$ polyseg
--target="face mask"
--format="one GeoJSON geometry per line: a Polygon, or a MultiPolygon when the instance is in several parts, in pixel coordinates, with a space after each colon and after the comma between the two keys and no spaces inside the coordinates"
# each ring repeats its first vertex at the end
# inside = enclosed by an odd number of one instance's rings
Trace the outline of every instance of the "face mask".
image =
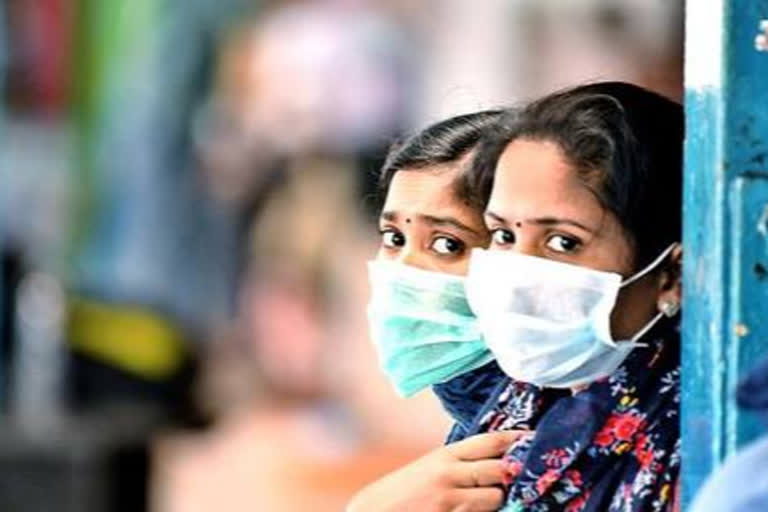
{"type": "Polygon", "coordinates": [[[494,358],[483,342],[478,326],[465,297],[463,277],[427,271],[393,262],[376,260],[368,262],[372,293],[368,314],[370,334],[378,353],[381,368],[390,379],[399,394],[408,397],[431,385],[443,382],[488,363],[494,358]]]}
{"type": "Polygon", "coordinates": [[[587,384],[613,373],[633,349],[643,345],[637,341],[654,326],[663,315],[672,316],[677,313],[677,304],[671,303],[629,340],[613,340],[610,331],[610,317],[620,288],[641,279],[659,265],[673,249],[673,244],[647,267],[624,282],[619,274],[594,270],[583,267],[505,251],[489,251],[478,249],[473,250],[466,286],[468,300],[477,317],[487,345],[494,354],[501,368],[512,378],[545,387],[568,388],[587,384]]]}

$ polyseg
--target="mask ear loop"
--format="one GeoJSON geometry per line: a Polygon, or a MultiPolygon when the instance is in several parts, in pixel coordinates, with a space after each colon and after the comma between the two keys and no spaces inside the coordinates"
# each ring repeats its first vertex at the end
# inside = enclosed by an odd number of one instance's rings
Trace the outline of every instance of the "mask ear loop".
{"type": "MultiPolygon", "coordinates": [[[[637,333],[628,341],[634,347],[647,347],[647,343],[639,343],[635,340],[641,339],[649,330],[653,328],[660,319],[664,316],[671,317],[675,315],[679,309],[679,305],[670,301],[666,301],[661,307],[661,311],[637,333]],[[674,311],[671,310],[674,305],[674,311]]],[[[658,265],[668,257],[676,245],[676,243],[672,243],[653,261],[643,269],[620,284],[620,288],[628,286],[644,277],[654,270],[658,265]]]]}
{"type": "Polygon", "coordinates": [[[620,287],[624,287],[628,286],[644,277],[654,270],[663,260],[665,260],[675,247],[678,244],[675,242],[669,246],[652,262],[643,269],[634,275],[630,277],[620,284],[620,287]]]}
{"type": "Polygon", "coordinates": [[[680,308],[679,303],[670,300],[666,300],[661,304],[659,313],[656,314],[652,320],[630,339],[630,343],[635,347],[648,347],[648,343],[638,343],[637,340],[641,339],[650,329],[654,327],[659,320],[663,317],[672,318],[679,312],[680,308]]]}

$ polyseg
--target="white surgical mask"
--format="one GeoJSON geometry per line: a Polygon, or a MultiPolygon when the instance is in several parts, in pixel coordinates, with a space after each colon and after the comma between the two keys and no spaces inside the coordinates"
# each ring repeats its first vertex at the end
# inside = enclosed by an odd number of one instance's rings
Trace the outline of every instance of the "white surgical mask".
{"type": "MultiPolygon", "coordinates": [[[[560,388],[570,388],[587,384],[613,373],[633,349],[643,345],[638,342],[665,313],[659,313],[629,340],[613,340],[610,330],[610,319],[620,288],[641,279],[665,260],[675,245],[671,245],[650,265],[624,282],[618,273],[606,272],[507,251],[473,250],[466,285],[467,299],[476,316],[487,345],[494,354],[501,368],[512,378],[541,386],[560,388]]],[[[668,315],[677,312],[668,309],[668,315]]]]}

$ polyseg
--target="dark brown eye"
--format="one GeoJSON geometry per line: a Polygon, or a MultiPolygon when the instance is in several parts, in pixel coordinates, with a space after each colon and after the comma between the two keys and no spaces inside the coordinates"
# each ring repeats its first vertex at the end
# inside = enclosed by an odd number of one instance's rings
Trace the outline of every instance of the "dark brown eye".
{"type": "Polygon", "coordinates": [[[406,241],[404,236],[401,232],[391,229],[381,230],[382,244],[383,246],[389,248],[396,248],[403,247],[406,241]]]}
{"type": "Polygon", "coordinates": [[[575,251],[582,244],[579,240],[575,238],[562,235],[554,235],[548,239],[546,244],[551,250],[562,253],[569,253],[575,251]]]}
{"type": "Polygon", "coordinates": [[[434,239],[431,245],[432,250],[440,254],[457,254],[463,251],[465,247],[465,244],[459,240],[449,237],[442,236],[434,239]]]}
{"type": "Polygon", "coordinates": [[[509,245],[514,244],[515,240],[515,236],[513,232],[509,230],[503,229],[495,229],[491,231],[492,243],[497,246],[505,246],[509,245]]]}

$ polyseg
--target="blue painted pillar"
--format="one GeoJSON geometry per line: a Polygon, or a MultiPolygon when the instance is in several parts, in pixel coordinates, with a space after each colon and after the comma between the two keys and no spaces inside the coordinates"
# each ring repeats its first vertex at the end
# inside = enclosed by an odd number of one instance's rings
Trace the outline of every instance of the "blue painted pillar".
{"type": "Polygon", "coordinates": [[[755,50],[755,38],[761,18],[768,17],[768,1],[695,0],[687,2],[685,66],[686,146],[684,190],[684,281],[682,415],[683,456],[683,501],[688,504],[700,484],[723,459],[764,430],[755,417],[736,408],[735,387],[740,377],[768,352],[768,82],[768,54],[755,50]]]}

